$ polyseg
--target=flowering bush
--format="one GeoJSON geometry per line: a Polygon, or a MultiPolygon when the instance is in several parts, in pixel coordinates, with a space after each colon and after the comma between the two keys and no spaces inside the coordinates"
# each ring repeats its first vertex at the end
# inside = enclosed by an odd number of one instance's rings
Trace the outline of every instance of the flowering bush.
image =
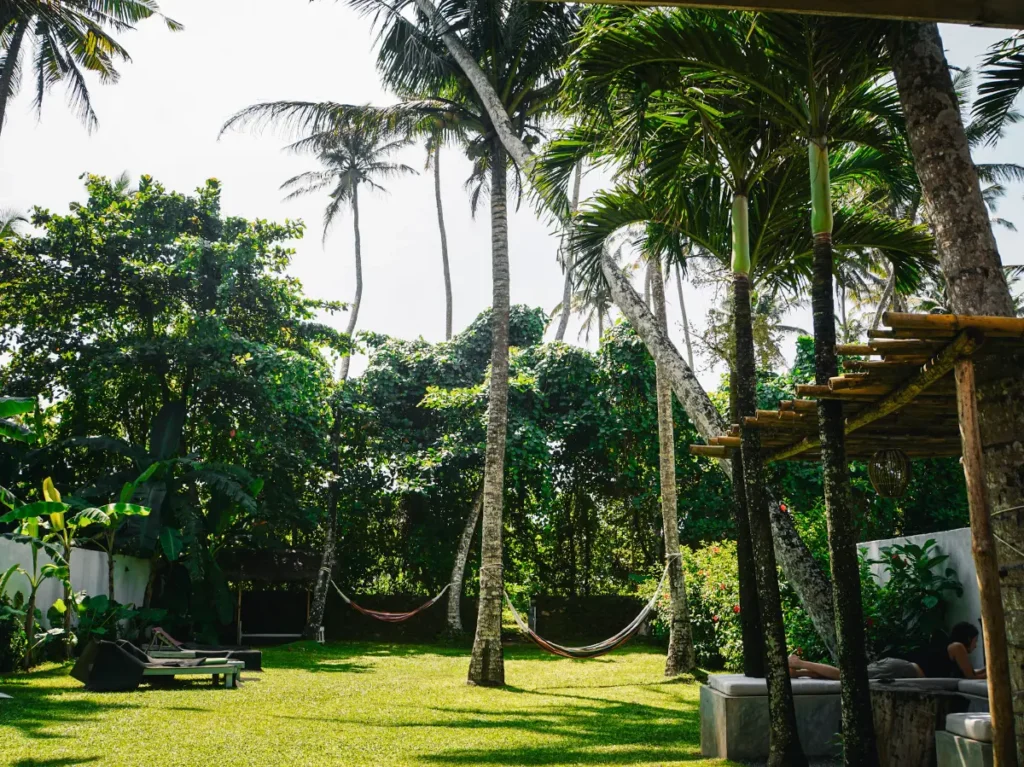
{"type": "MultiPolygon", "coordinates": [[[[725,541],[707,545],[698,549],[683,549],[683,559],[687,597],[692,633],[698,665],[705,668],[739,669],[742,665],[742,640],[739,619],[740,610],[736,550],[735,542],[725,541]]],[[[652,622],[652,631],[656,637],[668,637],[671,605],[667,587],[658,598],[656,616],[652,622]]],[[[660,577],[660,571],[655,578],[648,579],[644,585],[645,598],[649,598],[660,577]]]]}

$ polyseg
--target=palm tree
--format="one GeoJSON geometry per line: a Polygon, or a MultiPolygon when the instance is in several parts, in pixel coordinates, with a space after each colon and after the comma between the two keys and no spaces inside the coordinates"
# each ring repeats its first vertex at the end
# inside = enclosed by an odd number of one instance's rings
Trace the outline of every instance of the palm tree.
{"type": "Polygon", "coordinates": [[[161,16],[170,30],[177,31],[183,27],[171,19],[163,17],[155,0],[19,0],[0,4],[0,49],[3,53],[0,63],[0,132],[5,124],[8,103],[19,92],[23,73],[23,61],[30,40],[34,42],[35,55],[32,62],[32,79],[35,86],[34,108],[40,115],[45,94],[55,83],[65,81],[69,90],[69,103],[91,132],[99,122],[92,106],[85,73],[96,73],[102,82],[116,82],[119,76],[115,63],[130,60],[128,53],[111,35],[133,29],[136,23],[154,16],[161,16]]]}
{"type": "Polygon", "coordinates": [[[1020,115],[1014,111],[1014,105],[1024,88],[1024,32],[1017,33],[992,45],[981,69],[983,80],[979,87],[979,98],[973,107],[973,114],[990,144],[1001,137],[1006,126],[1020,121],[1020,115]]]}
{"type": "MultiPolygon", "coordinates": [[[[617,25],[602,20],[593,41],[581,45],[580,79],[594,79],[612,91],[625,81],[644,76],[660,78],[648,91],[678,87],[671,74],[683,72],[694,95],[685,88],[674,95],[680,106],[669,106],[671,116],[682,123],[713,125],[705,132],[718,147],[713,163],[729,169],[733,196],[734,271],[739,282],[747,282],[747,199],[749,182],[765,172],[755,162],[772,135],[769,129],[749,140],[721,142],[717,115],[707,113],[719,103],[712,95],[724,89],[742,100],[718,113],[743,112],[742,99],[750,100],[751,112],[777,129],[788,130],[807,140],[812,204],[812,230],[816,242],[812,284],[819,384],[836,374],[832,244],[833,216],[829,175],[829,146],[853,143],[885,149],[896,141],[888,125],[898,122],[894,91],[877,86],[882,74],[871,46],[881,50],[881,36],[850,35],[848,24],[800,17],[749,16],[745,14],[640,12],[617,25]],[[702,113],[700,104],[713,104],[702,113]]],[[[877,763],[867,684],[863,624],[853,524],[848,500],[842,412],[838,402],[822,402],[819,409],[833,574],[839,658],[844,680],[844,740],[847,760],[861,764],[877,763]]],[[[749,310],[749,288],[738,284],[734,292],[739,392],[741,413],[755,406],[753,347],[746,337],[743,314],[749,310]]],[[[749,505],[760,509],[756,434],[744,434],[743,459],[749,505]]],[[[768,661],[780,662],[780,645],[771,649],[768,661]]],[[[784,695],[788,685],[783,679],[778,692],[784,695]]],[[[752,518],[756,557],[758,539],[752,518]]],[[[766,585],[759,583],[759,592],[763,597],[766,585]]]]}
{"type": "Polygon", "coordinates": [[[15,239],[21,236],[21,230],[23,226],[29,222],[29,218],[19,211],[12,209],[0,209],[0,242],[15,239]]]}
{"type": "MultiPolygon", "coordinates": [[[[408,166],[390,161],[390,156],[410,143],[406,138],[393,138],[362,125],[351,122],[293,143],[288,149],[298,152],[313,152],[323,169],[299,174],[283,183],[281,189],[288,192],[286,200],[328,190],[329,202],[323,217],[323,237],[325,241],[333,224],[343,207],[350,206],[353,216],[355,271],[355,294],[350,310],[346,333],[349,339],[353,340],[362,299],[363,281],[359,202],[359,190],[362,185],[370,190],[387,191],[378,181],[417,172],[408,166]]],[[[348,379],[351,357],[350,353],[342,357],[340,375],[342,382],[348,379]]]]}
{"type": "Polygon", "coordinates": [[[427,169],[433,169],[434,187],[439,231],[445,294],[445,341],[451,341],[453,329],[453,297],[448,250],[447,235],[444,218],[441,189],[440,158],[442,145],[440,131],[434,131],[427,141],[427,169]]]}
{"type": "MultiPolygon", "coordinates": [[[[571,256],[572,246],[567,240],[571,236],[571,227],[569,232],[563,232],[559,256],[559,260],[564,271],[563,295],[559,315],[559,323],[557,327],[555,337],[555,341],[563,341],[572,309],[571,303],[573,283],[573,266],[571,256]]],[[[579,205],[581,180],[582,176],[582,163],[578,163],[574,171],[573,186],[571,202],[571,210],[573,216],[577,213],[579,205]]]]}
{"type": "MultiPolygon", "coordinates": [[[[671,386],[656,363],[656,390],[659,442],[659,473],[665,555],[669,570],[669,584],[671,604],[670,637],[666,658],[665,675],[670,677],[693,671],[696,661],[691,630],[679,539],[678,507],[675,468],[675,442],[671,386]]],[[[663,331],[667,334],[668,327],[661,261],[651,261],[648,265],[652,300],[655,316],[663,331]]]]}
{"type": "MultiPolygon", "coordinates": [[[[890,52],[893,69],[905,114],[908,134],[929,215],[934,226],[942,271],[947,283],[951,309],[958,314],[1014,316],[1015,308],[970,152],[969,139],[962,119],[937,24],[900,24],[893,29],[890,52]]],[[[1024,549],[1024,489],[1019,481],[1019,462],[1010,458],[1005,446],[1024,441],[1024,413],[1007,407],[1007,403],[1024,401],[1024,379],[1018,373],[1024,366],[1024,353],[979,357],[979,376],[978,405],[986,484],[993,508],[1010,510],[993,519],[994,532],[1005,542],[1000,563],[1009,574],[1000,580],[1008,618],[1005,630],[1009,657],[992,655],[990,669],[1008,663],[1010,669],[1024,665],[1024,625],[1014,612],[1018,594],[1024,586],[1024,558],[1013,553],[1024,549]]],[[[1011,764],[1016,750],[1017,762],[1024,764],[1024,691],[1018,677],[1011,679],[1012,693],[991,704],[994,717],[994,759],[1011,764]],[[1014,705],[1016,717],[1008,715],[1014,705]]],[[[986,638],[1000,635],[1002,627],[989,625],[986,638]]],[[[1004,106],[1012,107],[1012,98],[1004,106]]]]}

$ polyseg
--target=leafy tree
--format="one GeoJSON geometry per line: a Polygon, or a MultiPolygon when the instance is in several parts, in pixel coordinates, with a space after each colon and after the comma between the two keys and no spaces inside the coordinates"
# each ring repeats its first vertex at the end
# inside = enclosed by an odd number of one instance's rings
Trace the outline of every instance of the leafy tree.
{"type": "Polygon", "coordinates": [[[15,394],[40,391],[52,403],[43,435],[51,445],[22,470],[21,482],[34,483],[42,465],[58,484],[91,501],[106,502],[154,462],[171,462],[145,485],[147,496],[169,480],[175,489],[162,503],[140,498],[155,514],[124,527],[126,537],[137,537],[145,555],[154,553],[162,526],[185,531],[188,518],[200,547],[184,560],[202,584],[211,570],[199,561],[227,545],[252,547],[279,546],[297,530],[311,531],[320,517],[331,415],[327,404],[333,384],[326,352],[347,352],[347,340],[317,320],[318,313],[336,311],[336,304],[305,299],[298,282],[283,275],[292,253],[283,243],[302,235],[302,224],[221,218],[219,183],[210,181],[193,196],[170,193],[147,176],[131,191],[100,177],[87,177],[88,200],[63,216],[36,208],[32,222],[44,232],[38,237],[23,237],[5,250],[0,265],[7,288],[0,300],[0,347],[11,356],[0,374],[3,388],[15,394]],[[254,476],[271,477],[258,505],[250,496],[254,476]]]}
{"type": "Polygon", "coordinates": [[[34,107],[40,115],[45,94],[57,82],[65,82],[69,90],[69,103],[90,131],[97,126],[98,120],[93,110],[85,73],[94,73],[104,82],[116,82],[119,77],[116,62],[129,60],[128,52],[114,38],[112,33],[121,33],[133,28],[137,22],[160,15],[172,32],[182,29],[181,24],[161,15],[156,0],[7,0],[0,7],[0,132],[5,124],[9,102],[19,92],[29,40],[34,42],[35,53],[32,63],[32,79],[35,86],[34,107]]]}

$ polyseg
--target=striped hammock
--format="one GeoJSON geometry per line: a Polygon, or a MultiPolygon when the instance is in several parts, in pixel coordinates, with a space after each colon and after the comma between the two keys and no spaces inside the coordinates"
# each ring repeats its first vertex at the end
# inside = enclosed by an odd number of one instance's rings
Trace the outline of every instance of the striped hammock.
{"type": "Polygon", "coordinates": [[[543,650],[563,658],[582,659],[596,658],[609,653],[624,645],[637,633],[653,610],[665,584],[668,573],[667,563],[659,584],[650,600],[636,617],[624,628],[612,637],[597,643],[580,647],[570,647],[557,644],[544,639],[533,630],[517,611],[506,592],[504,596],[507,604],[519,629],[543,650]]]}
{"type": "Polygon", "coordinates": [[[331,579],[331,584],[346,603],[359,612],[377,620],[390,623],[397,623],[402,622],[429,608],[439,601],[448,589],[450,584],[445,586],[437,595],[427,602],[411,611],[400,613],[370,610],[359,605],[346,596],[331,579]]]}

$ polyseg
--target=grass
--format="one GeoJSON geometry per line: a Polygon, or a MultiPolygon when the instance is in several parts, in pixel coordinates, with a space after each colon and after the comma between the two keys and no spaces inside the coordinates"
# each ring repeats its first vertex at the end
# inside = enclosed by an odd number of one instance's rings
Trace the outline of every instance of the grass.
{"type": "Polygon", "coordinates": [[[135,693],[88,693],[68,675],[68,666],[50,664],[24,676],[0,677],[0,690],[15,698],[0,701],[0,764],[15,767],[61,767],[73,765],[146,765],[150,767],[228,767],[247,765],[388,765],[706,765],[727,763],[701,759],[699,744],[698,687],[692,680],[666,681],[662,675],[663,653],[638,646],[594,661],[558,660],[531,647],[510,647],[506,652],[506,689],[486,689],[465,685],[469,651],[431,646],[337,643],[322,647],[308,642],[265,650],[263,674],[248,673],[241,690],[214,689],[207,680],[184,681],[173,689],[141,688],[135,693]]]}

